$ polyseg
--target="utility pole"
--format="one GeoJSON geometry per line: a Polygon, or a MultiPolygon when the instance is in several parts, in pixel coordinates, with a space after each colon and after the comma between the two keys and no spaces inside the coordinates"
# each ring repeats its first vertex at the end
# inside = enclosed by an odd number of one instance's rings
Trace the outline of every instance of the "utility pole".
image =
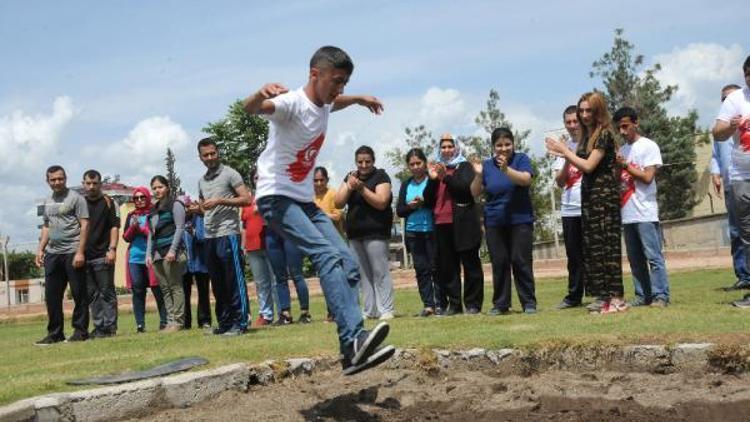
{"type": "Polygon", "coordinates": [[[6,235],[4,239],[1,240],[2,244],[3,262],[3,266],[4,272],[3,270],[5,280],[6,288],[7,307],[10,308],[11,303],[10,286],[7,257],[7,246],[9,242],[9,236],[6,235]]]}

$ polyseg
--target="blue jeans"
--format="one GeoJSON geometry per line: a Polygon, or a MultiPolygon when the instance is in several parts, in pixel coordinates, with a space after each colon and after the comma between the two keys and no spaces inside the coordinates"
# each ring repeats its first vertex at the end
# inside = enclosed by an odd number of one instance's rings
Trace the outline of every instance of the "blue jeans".
{"type": "MultiPolygon", "coordinates": [[[[146,264],[129,263],[129,273],[131,277],[132,286],[132,299],[133,311],[137,326],[145,326],[145,307],[146,295],[149,284],[149,276],[146,264]]],[[[160,326],[166,326],[167,322],[167,316],[166,307],[163,299],[163,295],[159,286],[150,287],[155,299],[160,318],[160,326]]]]}
{"type": "Polygon", "coordinates": [[[635,295],[643,299],[647,303],[657,299],[669,302],[670,298],[669,282],[662,249],[660,225],[657,221],[640,223],[623,224],[625,243],[634,285],[635,295]]]}
{"type": "Polygon", "coordinates": [[[285,240],[293,242],[305,255],[309,256],[318,275],[327,304],[335,316],[341,351],[347,350],[363,329],[363,321],[358,301],[358,287],[359,279],[358,264],[334,226],[330,218],[317,207],[314,202],[298,202],[282,195],[274,195],[257,199],[257,206],[268,225],[282,235],[285,240]]]}
{"type": "Polygon", "coordinates": [[[265,238],[266,242],[266,253],[272,267],[276,281],[276,291],[278,296],[279,312],[290,311],[291,307],[291,300],[288,279],[291,278],[295,286],[301,311],[309,311],[309,291],[302,270],[304,254],[291,242],[285,241],[284,238],[273,230],[267,230],[265,238]]]}
{"type": "Polygon", "coordinates": [[[256,287],[256,292],[258,299],[259,315],[267,320],[274,320],[274,314],[275,304],[278,304],[278,297],[274,288],[275,280],[273,270],[264,250],[256,250],[245,252],[247,257],[256,287]]]}
{"type": "Polygon", "coordinates": [[[750,274],[746,266],[746,262],[743,244],[740,235],[736,212],[734,194],[729,190],[725,190],[724,195],[727,212],[729,234],[731,245],[731,252],[733,260],[733,265],[735,274],[738,280],[742,282],[750,283],[750,274]]]}

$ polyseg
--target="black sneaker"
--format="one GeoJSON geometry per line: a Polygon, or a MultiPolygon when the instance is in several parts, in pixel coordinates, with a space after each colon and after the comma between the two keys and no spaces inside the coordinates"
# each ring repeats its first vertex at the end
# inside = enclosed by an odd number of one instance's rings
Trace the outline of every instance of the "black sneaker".
{"type": "Polygon", "coordinates": [[[466,309],[466,314],[472,315],[476,315],[480,314],[480,309],[473,307],[471,307],[466,309]]]}
{"type": "Polygon", "coordinates": [[[145,326],[143,325],[137,325],[136,330],[137,333],[145,333],[145,326]]]}
{"type": "Polygon", "coordinates": [[[746,295],[742,300],[739,300],[732,302],[732,305],[738,308],[745,309],[746,309],[750,308],[750,295],[746,295]]]}
{"type": "Polygon", "coordinates": [[[217,328],[210,329],[206,331],[207,334],[216,335],[222,335],[228,331],[229,331],[229,328],[215,327],[217,328]]]}
{"type": "Polygon", "coordinates": [[[300,323],[307,324],[312,322],[312,319],[309,313],[308,312],[305,312],[301,313],[298,319],[299,324],[300,323]]]}
{"type": "Polygon", "coordinates": [[[385,322],[381,322],[370,331],[363,330],[354,341],[350,347],[350,350],[343,355],[342,360],[342,366],[344,371],[344,375],[352,375],[375,366],[389,359],[395,352],[395,348],[389,345],[383,347],[379,347],[389,333],[389,325],[385,322]]]}
{"type": "Polygon", "coordinates": [[[750,281],[742,280],[738,280],[731,286],[722,288],[722,290],[726,291],[730,291],[746,289],[750,289],[750,281]]]}
{"type": "Polygon", "coordinates": [[[495,307],[494,307],[489,311],[489,315],[495,316],[506,315],[510,313],[510,310],[508,309],[503,309],[495,307]]]}
{"type": "Polygon", "coordinates": [[[452,316],[462,314],[463,312],[461,308],[453,307],[449,307],[448,309],[444,311],[441,315],[446,316],[452,316]]]}
{"type": "Polygon", "coordinates": [[[65,338],[63,337],[59,337],[49,336],[49,335],[34,343],[34,345],[44,347],[52,345],[57,343],[64,342],[65,338]]]}
{"type": "Polygon", "coordinates": [[[279,318],[272,324],[275,326],[281,326],[293,324],[293,319],[291,315],[287,315],[283,313],[281,313],[280,315],[279,313],[279,318]]]}
{"type": "Polygon", "coordinates": [[[67,342],[80,342],[88,340],[88,335],[89,334],[76,331],[76,332],[65,340],[67,342]]]}
{"type": "Polygon", "coordinates": [[[222,336],[229,337],[234,337],[242,335],[246,333],[247,331],[246,329],[242,329],[237,327],[233,327],[221,334],[222,336]]]}
{"type": "Polygon", "coordinates": [[[582,306],[582,304],[580,303],[574,304],[569,302],[565,300],[564,300],[556,306],[556,309],[560,310],[573,308],[582,306]]]}

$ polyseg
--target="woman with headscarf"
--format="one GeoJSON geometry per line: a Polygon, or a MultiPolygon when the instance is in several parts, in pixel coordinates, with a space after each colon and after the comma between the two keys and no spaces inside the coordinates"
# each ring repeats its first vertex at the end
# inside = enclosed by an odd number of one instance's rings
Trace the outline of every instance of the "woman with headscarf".
{"type": "Polygon", "coordinates": [[[429,165],[428,174],[430,181],[424,191],[425,203],[433,208],[433,212],[438,251],[438,281],[443,293],[447,298],[438,298],[440,306],[448,316],[462,313],[465,309],[467,314],[477,314],[481,312],[483,297],[483,272],[479,252],[482,237],[478,208],[475,203],[471,188],[472,183],[481,183],[481,175],[476,175],[472,165],[462,154],[461,145],[448,133],[441,136],[435,162],[429,165]],[[464,274],[463,299],[461,293],[461,281],[460,272],[462,265],[464,274]]]}
{"type": "Polygon", "coordinates": [[[394,318],[394,289],[390,273],[389,250],[388,243],[391,233],[393,219],[391,181],[385,170],[376,168],[374,151],[368,146],[361,146],[355,152],[355,164],[357,169],[348,174],[336,194],[335,203],[337,207],[347,206],[346,231],[350,247],[358,259],[361,279],[360,286],[364,304],[363,310],[365,318],[387,320],[394,318]]]}
{"type": "Polygon", "coordinates": [[[147,246],[146,260],[152,264],[164,296],[164,300],[167,311],[167,325],[164,332],[174,332],[184,328],[184,294],[182,280],[186,264],[182,235],[184,230],[186,213],[184,205],[173,196],[169,183],[164,176],[158,175],[152,178],[151,187],[157,200],[148,217],[149,236],[147,246]]]}
{"type": "Polygon", "coordinates": [[[582,136],[577,151],[573,152],[563,142],[550,138],[545,139],[547,150],[552,154],[562,157],[583,172],[581,188],[581,217],[583,240],[582,251],[583,255],[584,283],[592,294],[601,298],[601,307],[591,310],[602,314],[606,314],[626,311],[628,307],[624,299],[624,293],[621,262],[621,226],[619,170],[616,171],[616,151],[615,134],[605,100],[599,93],[586,93],[579,100],[577,107],[578,120],[581,124],[582,136]]]}
{"type": "Polygon", "coordinates": [[[136,208],[127,215],[123,231],[123,239],[129,243],[126,255],[126,287],[132,290],[132,299],[133,311],[136,322],[136,330],[140,333],[145,332],[145,305],[147,288],[150,287],[156,301],[160,317],[160,329],[167,325],[166,311],[161,290],[152,268],[146,264],[147,237],[149,232],[147,224],[147,217],[151,210],[151,192],[147,187],[141,186],[134,189],[132,200],[136,208]]]}

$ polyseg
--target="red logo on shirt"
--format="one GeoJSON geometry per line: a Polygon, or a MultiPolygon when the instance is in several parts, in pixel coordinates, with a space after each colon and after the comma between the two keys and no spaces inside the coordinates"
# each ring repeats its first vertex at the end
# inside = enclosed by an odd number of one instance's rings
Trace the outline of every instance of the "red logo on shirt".
{"type": "Polygon", "coordinates": [[[325,133],[322,133],[310,143],[296,153],[296,160],[292,163],[288,165],[286,171],[292,182],[302,182],[313,168],[315,163],[315,160],[323,143],[325,137],[325,133]]]}
{"type": "MultiPolygon", "coordinates": [[[[635,191],[635,181],[631,174],[625,169],[621,169],[620,177],[621,183],[621,207],[624,207],[635,191]]],[[[637,168],[632,162],[628,165],[637,168]]]]}
{"type": "Polygon", "coordinates": [[[565,189],[568,190],[572,188],[581,178],[583,173],[576,166],[568,164],[567,169],[567,176],[566,180],[565,189]]]}
{"type": "Polygon", "coordinates": [[[744,121],[738,128],[740,145],[741,145],[744,152],[750,152],[750,118],[744,121]]]}

